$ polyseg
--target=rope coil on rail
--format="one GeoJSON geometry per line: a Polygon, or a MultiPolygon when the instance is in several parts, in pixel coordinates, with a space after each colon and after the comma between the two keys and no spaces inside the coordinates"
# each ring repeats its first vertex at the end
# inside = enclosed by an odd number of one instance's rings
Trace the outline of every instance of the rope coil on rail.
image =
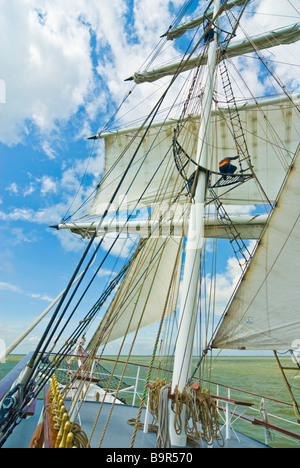
{"type": "MultiPolygon", "coordinates": [[[[224,440],[220,428],[218,411],[216,402],[209,394],[207,390],[202,388],[198,385],[194,386],[193,385],[185,388],[180,393],[176,385],[173,396],[169,393],[169,398],[172,398],[171,408],[175,415],[174,420],[174,428],[177,435],[180,435],[184,431],[188,438],[187,445],[199,446],[199,440],[211,446],[215,440],[222,448],[224,445],[224,440]]],[[[150,386],[149,397],[149,410],[153,418],[153,423],[149,428],[159,432],[160,428],[155,425],[160,419],[162,408],[160,398],[167,387],[168,389],[170,393],[171,385],[168,388],[164,379],[160,381],[158,379],[150,386]]],[[[165,430],[163,439],[167,445],[168,438],[165,430]]],[[[132,425],[132,420],[127,422],[132,425]]]]}

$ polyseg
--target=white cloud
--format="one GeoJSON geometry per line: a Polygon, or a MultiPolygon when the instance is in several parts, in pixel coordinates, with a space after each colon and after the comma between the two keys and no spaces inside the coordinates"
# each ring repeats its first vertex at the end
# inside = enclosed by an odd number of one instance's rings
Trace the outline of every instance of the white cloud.
{"type": "MultiPolygon", "coordinates": [[[[48,136],[71,118],[79,110],[80,106],[84,106],[87,117],[94,119],[98,111],[105,113],[113,98],[119,103],[127,88],[123,81],[139,68],[158,41],[160,36],[169,26],[169,1],[157,0],[139,0],[131,11],[127,2],[123,0],[89,0],[44,0],[43,5],[37,0],[25,0],[21,3],[17,0],[0,0],[0,21],[3,39],[0,55],[0,61],[5,64],[1,78],[5,81],[7,89],[6,103],[0,110],[4,118],[0,133],[0,141],[9,144],[16,144],[24,139],[24,135],[30,132],[32,122],[40,133],[48,136]],[[91,45],[91,37],[96,38],[97,66],[98,77],[94,67],[91,45]],[[99,75],[104,86],[99,93],[99,75]]],[[[42,144],[43,150],[49,159],[54,159],[56,155],[48,138],[42,144]]],[[[136,92],[139,98],[147,92],[147,85],[136,92]]],[[[167,57],[174,48],[172,44],[168,50],[167,57]]],[[[89,131],[89,124],[85,122],[85,130],[89,131]]],[[[173,4],[180,4],[177,0],[173,4]]]]}
{"type": "Polygon", "coordinates": [[[13,210],[8,214],[7,214],[2,211],[0,211],[0,218],[4,221],[12,220],[14,221],[21,220],[26,221],[30,221],[34,216],[34,212],[32,209],[28,209],[16,208],[13,210]]]}
{"type": "Polygon", "coordinates": [[[25,345],[26,343],[32,345],[32,346],[36,346],[40,341],[40,337],[35,336],[31,336],[31,337],[26,338],[24,342],[25,345]]]}
{"type": "Polygon", "coordinates": [[[35,188],[33,184],[34,183],[30,183],[29,187],[23,191],[25,192],[23,193],[24,197],[30,195],[35,192],[35,188]]]}
{"type": "Polygon", "coordinates": [[[47,176],[43,176],[41,180],[41,191],[42,195],[45,195],[49,193],[49,192],[56,193],[57,189],[57,185],[56,183],[51,177],[47,176]]]}
{"type": "Polygon", "coordinates": [[[18,187],[16,183],[12,183],[5,189],[11,194],[18,194],[19,190],[18,191],[18,187]]]}
{"type": "Polygon", "coordinates": [[[4,282],[0,282],[0,290],[5,291],[19,292],[18,293],[22,292],[20,288],[18,286],[8,283],[4,282]]]}
{"type": "Polygon", "coordinates": [[[104,277],[115,277],[117,274],[113,271],[109,269],[102,268],[97,275],[97,276],[101,278],[104,277]]]}
{"type": "Polygon", "coordinates": [[[40,2],[36,0],[25,0],[21,3],[17,0],[0,0],[0,21],[3,41],[0,53],[0,61],[4,65],[1,78],[6,82],[6,104],[0,107],[2,118],[0,138],[3,143],[12,144],[20,142],[24,134],[22,129],[29,121],[33,122],[40,132],[48,134],[56,128],[58,118],[61,122],[68,120],[77,111],[93,88],[93,79],[90,52],[90,35],[88,26],[78,19],[78,4],[83,12],[85,2],[71,1],[44,1],[44,17],[42,21],[39,13],[40,2]]]}
{"type": "Polygon", "coordinates": [[[26,243],[32,243],[37,241],[38,237],[34,233],[30,233],[26,235],[24,232],[24,229],[20,228],[13,228],[11,231],[12,237],[11,241],[13,245],[18,245],[26,243]]]}
{"type": "Polygon", "coordinates": [[[54,299],[45,294],[41,294],[27,293],[26,295],[34,299],[39,299],[47,302],[52,303],[54,299]]]}
{"type": "Polygon", "coordinates": [[[57,237],[63,248],[66,252],[81,252],[83,251],[84,241],[81,237],[77,236],[76,236],[68,231],[67,231],[61,230],[63,231],[53,231],[53,235],[57,237]]]}
{"type": "MultiPolygon", "coordinates": [[[[214,306],[216,315],[222,315],[227,304],[234,291],[235,288],[241,276],[242,272],[240,267],[235,257],[231,257],[227,259],[226,269],[222,273],[218,273],[212,277],[209,273],[205,278],[205,287],[208,296],[214,297],[214,306]]],[[[205,307],[204,303],[202,307],[205,307]]]]}
{"type": "Polygon", "coordinates": [[[23,291],[21,288],[13,284],[8,283],[4,282],[0,282],[0,290],[3,291],[8,291],[16,293],[25,295],[34,299],[39,299],[37,300],[45,301],[51,303],[54,299],[45,294],[37,294],[23,291]]]}
{"type": "Polygon", "coordinates": [[[50,160],[54,160],[56,157],[57,156],[55,150],[53,150],[48,142],[44,142],[43,147],[42,145],[43,150],[47,156],[50,160]]]}
{"type": "Polygon", "coordinates": [[[46,224],[55,223],[65,214],[66,206],[64,203],[59,203],[59,204],[52,206],[40,209],[36,211],[30,208],[14,208],[11,212],[7,213],[0,211],[0,219],[4,221],[22,221],[40,224],[46,224]]]}

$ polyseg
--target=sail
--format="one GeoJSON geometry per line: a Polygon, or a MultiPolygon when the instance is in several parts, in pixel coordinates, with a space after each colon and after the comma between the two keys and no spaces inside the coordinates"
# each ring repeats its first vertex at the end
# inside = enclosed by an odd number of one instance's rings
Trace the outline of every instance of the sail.
{"type": "Polygon", "coordinates": [[[159,321],[164,317],[169,316],[176,308],[180,277],[182,244],[182,240],[170,238],[166,239],[161,238],[155,239],[151,237],[133,260],[125,277],[108,310],[88,346],[86,350],[91,350],[95,346],[113,341],[129,333],[159,321]]]}
{"type": "MultiPolygon", "coordinates": [[[[89,211],[89,215],[98,215],[104,213],[112,193],[127,170],[127,174],[120,189],[120,196],[110,211],[124,210],[151,206],[155,204],[174,200],[187,202],[187,195],[182,178],[179,174],[174,161],[173,146],[175,122],[152,126],[144,139],[141,134],[120,159],[120,156],[137,131],[133,129],[102,135],[105,140],[105,161],[103,178],[98,192],[89,211]],[[131,156],[140,143],[140,148],[133,165],[127,169],[131,156]]],[[[271,202],[275,201],[299,141],[299,114],[296,106],[300,103],[299,95],[293,103],[288,99],[269,101],[259,107],[251,105],[241,108],[239,112],[255,174],[271,202]]],[[[212,115],[212,128],[210,140],[210,148],[215,148],[210,152],[208,169],[217,173],[219,161],[226,156],[235,156],[237,152],[229,121],[229,111],[221,109],[212,115]]],[[[254,179],[233,190],[218,189],[218,194],[226,204],[241,205],[259,204],[263,202],[262,195],[254,179]]],[[[192,159],[197,149],[200,116],[187,121],[177,140],[192,159]]],[[[195,171],[195,165],[191,163],[186,168],[187,178],[195,171]]],[[[219,175],[213,175],[212,183],[217,182],[219,175]]],[[[242,167],[247,171],[247,165],[244,160],[242,167]]]]}
{"type": "Polygon", "coordinates": [[[273,350],[292,349],[294,342],[300,337],[300,319],[299,314],[300,292],[299,284],[300,274],[299,250],[300,236],[300,207],[299,203],[300,195],[300,146],[297,151],[294,163],[281,193],[276,207],[271,217],[249,268],[239,286],[213,342],[213,348],[238,349],[273,350]]]}
{"type": "MultiPolygon", "coordinates": [[[[230,46],[226,50],[226,58],[231,58],[239,56],[259,50],[268,49],[284,44],[290,44],[296,42],[300,39],[300,24],[295,24],[295,25],[268,33],[269,34],[242,41],[230,46]]],[[[180,62],[142,73],[135,73],[131,79],[135,81],[135,83],[140,84],[144,82],[153,82],[164,77],[177,74],[180,69],[180,73],[181,73],[206,64],[207,62],[207,55],[205,54],[190,59],[185,63],[180,62]]]]}
{"type": "Polygon", "coordinates": [[[174,199],[182,189],[183,182],[180,177],[175,165],[172,149],[173,127],[166,127],[160,131],[155,128],[148,131],[147,135],[143,137],[142,133],[130,144],[136,131],[121,134],[115,133],[105,136],[105,166],[101,185],[88,214],[93,215],[103,214],[117,185],[126,174],[119,192],[119,196],[111,207],[109,211],[123,211],[138,208],[144,208],[163,201],[174,199]],[[139,146],[139,150],[133,163],[128,170],[128,166],[132,156],[139,146]],[[129,145],[129,148],[120,160],[120,155],[129,145]]]}

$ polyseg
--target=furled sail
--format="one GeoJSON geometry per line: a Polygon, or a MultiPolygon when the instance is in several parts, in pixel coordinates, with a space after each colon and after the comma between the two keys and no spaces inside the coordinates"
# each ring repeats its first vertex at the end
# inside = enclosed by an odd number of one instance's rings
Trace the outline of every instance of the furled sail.
{"type": "MultiPolygon", "coordinates": [[[[226,58],[231,58],[253,52],[256,50],[261,50],[278,46],[282,44],[290,44],[296,42],[300,39],[300,23],[292,26],[271,32],[266,35],[261,36],[247,40],[242,41],[230,46],[226,50],[226,58]]],[[[190,70],[201,65],[205,65],[207,62],[207,55],[205,54],[189,59],[186,64],[181,62],[142,73],[135,73],[132,78],[137,84],[145,82],[153,82],[164,77],[177,74],[180,69],[180,73],[190,70]]]]}
{"type": "MultiPolygon", "coordinates": [[[[205,16],[202,16],[171,30],[167,32],[164,36],[166,36],[168,40],[173,40],[173,39],[181,37],[187,30],[190,30],[198,27],[201,26],[206,19],[213,19],[213,11],[205,13],[205,16]]],[[[232,0],[234,1],[228,3],[223,7],[224,11],[229,10],[235,7],[241,6],[250,1],[251,0],[232,0]]]]}
{"type": "Polygon", "coordinates": [[[92,350],[96,345],[97,349],[102,344],[111,342],[127,334],[161,320],[163,316],[166,317],[176,310],[180,278],[182,245],[182,239],[162,238],[155,239],[151,237],[133,260],[125,277],[108,310],[88,346],[86,350],[92,350]]]}
{"type": "MultiPolygon", "coordinates": [[[[168,207],[164,217],[155,218],[152,215],[150,220],[130,221],[114,221],[102,222],[100,226],[98,222],[89,223],[75,222],[62,223],[57,226],[58,229],[69,229],[75,234],[80,235],[84,238],[93,236],[96,230],[98,237],[103,237],[109,233],[121,233],[127,235],[137,235],[144,239],[150,236],[157,237],[161,235],[179,238],[188,234],[189,220],[189,210],[182,214],[182,207],[179,207],[179,212],[182,216],[175,218],[167,216],[169,213],[168,207]]],[[[230,216],[230,223],[224,219],[220,220],[218,216],[209,216],[204,218],[204,238],[219,238],[228,239],[229,232],[228,225],[232,223],[242,239],[260,239],[263,230],[268,218],[267,214],[264,215],[230,216]]],[[[174,211],[174,215],[178,214],[174,211]]]]}
{"type": "MultiPolygon", "coordinates": [[[[89,211],[89,215],[101,215],[105,210],[113,191],[121,179],[136,148],[141,143],[140,149],[121,187],[120,196],[110,211],[124,210],[151,206],[158,203],[175,200],[183,202],[187,201],[187,192],[174,162],[173,145],[175,122],[152,126],[143,141],[141,134],[120,159],[120,156],[131,140],[135,133],[134,129],[102,135],[105,140],[105,165],[101,185],[89,211]]],[[[240,115],[254,171],[270,201],[275,201],[299,141],[299,114],[297,108],[300,101],[298,95],[294,103],[287,99],[270,101],[259,106],[249,105],[240,109],[240,115]]],[[[225,157],[236,155],[236,147],[229,122],[229,112],[221,109],[213,114],[210,142],[211,148],[209,170],[218,172],[218,162],[225,157]]],[[[255,181],[252,180],[229,192],[225,189],[218,189],[218,194],[224,203],[236,205],[245,204],[258,204],[264,201],[255,181]]],[[[180,144],[192,159],[196,151],[200,121],[199,116],[187,121],[178,138],[180,144]]],[[[195,165],[190,163],[186,170],[189,177],[195,170],[195,165]]],[[[211,182],[216,182],[219,176],[215,174],[211,182]]],[[[248,169],[245,160],[242,164],[244,170],[248,169]]]]}
{"type": "Polygon", "coordinates": [[[215,337],[213,343],[213,348],[270,350],[293,349],[293,343],[300,337],[300,319],[299,314],[300,292],[299,284],[300,278],[299,248],[300,242],[300,146],[296,154],[295,159],[282,191],[278,199],[278,203],[271,217],[249,268],[240,284],[215,337]]]}

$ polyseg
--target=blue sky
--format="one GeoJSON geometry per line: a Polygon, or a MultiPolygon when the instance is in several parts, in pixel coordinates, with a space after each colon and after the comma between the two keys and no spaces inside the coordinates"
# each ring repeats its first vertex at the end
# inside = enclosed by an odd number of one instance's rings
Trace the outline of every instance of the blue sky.
{"type": "MultiPolygon", "coordinates": [[[[71,212],[92,192],[99,181],[103,165],[103,147],[101,141],[95,144],[87,139],[105,125],[130,88],[123,80],[139,69],[170,24],[170,19],[182,4],[181,0],[140,0],[136,1],[108,0],[0,0],[1,51],[0,49],[0,238],[1,245],[0,272],[0,339],[7,345],[17,338],[65,287],[80,258],[84,244],[82,240],[65,232],[52,231],[47,226],[58,223],[65,215],[76,196],[71,212]]],[[[251,34],[293,23],[298,16],[296,0],[286,2],[285,15],[278,1],[258,0],[253,3],[246,22],[251,34]],[[272,4],[275,17],[269,15],[272,4]]],[[[156,92],[149,101],[155,102],[161,85],[156,83],[152,86],[147,84],[137,88],[124,109],[124,114],[150,93],[156,92]]],[[[99,288],[103,287],[108,278],[105,274],[119,267],[115,263],[119,257],[121,263],[127,257],[131,246],[124,248],[120,245],[99,281],[99,288]]],[[[34,348],[41,331],[39,326],[15,352],[26,352],[34,348]]],[[[257,92],[262,91],[255,66],[249,72],[249,80],[257,92]]],[[[272,52],[271,59],[278,59],[277,70],[284,80],[287,72],[282,62],[285,58],[272,52]]],[[[164,61],[178,55],[177,44],[171,42],[163,57],[164,61]]],[[[232,272],[225,263],[222,270],[225,286],[232,287],[232,272]]],[[[297,89],[298,68],[292,68],[289,77],[291,88],[297,89]]],[[[141,107],[122,119],[122,123],[143,114],[141,107]]],[[[83,305],[81,310],[92,305],[99,291],[93,290],[90,304],[83,305]]]]}

